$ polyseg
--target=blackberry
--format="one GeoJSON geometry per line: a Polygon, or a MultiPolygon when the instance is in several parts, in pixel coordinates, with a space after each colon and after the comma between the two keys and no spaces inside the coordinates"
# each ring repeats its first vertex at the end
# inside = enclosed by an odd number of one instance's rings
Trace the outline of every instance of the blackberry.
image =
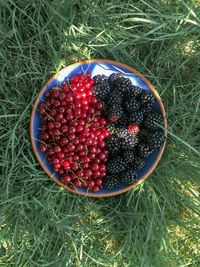
{"type": "Polygon", "coordinates": [[[108,161],[107,162],[107,169],[108,173],[112,174],[116,174],[121,172],[125,170],[127,166],[122,158],[118,156],[119,157],[116,157],[108,161]]]}
{"type": "Polygon", "coordinates": [[[125,100],[126,100],[133,97],[134,95],[135,97],[134,92],[134,87],[135,86],[132,85],[128,86],[128,87],[124,93],[125,100]]]}
{"type": "Polygon", "coordinates": [[[106,144],[107,150],[110,152],[108,153],[114,154],[118,153],[120,150],[121,146],[118,138],[114,136],[110,136],[112,137],[106,139],[106,144]]]}
{"type": "Polygon", "coordinates": [[[104,176],[103,183],[103,187],[108,189],[112,189],[118,186],[119,184],[119,178],[115,175],[109,175],[105,177],[104,176]]]}
{"type": "Polygon", "coordinates": [[[134,98],[136,97],[131,97],[130,99],[126,101],[124,105],[126,109],[128,112],[132,112],[139,109],[140,107],[140,103],[134,98]]]}
{"type": "Polygon", "coordinates": [[[121,140],[121,148],[125,150],[134,148],[138,143],[138,137],[131,134],[129,134],[129,135],[122,139],[121,140]]]}
{"type": "Polygon", "coordinates": [[[128,119],[130,124],[135,124],[140,125],[142,123],[144,116],[143,118],[143,113],[141,111],[137,110],[138,111],[131,112],[131,113],[128,119]]]}
{"type": "Polygon", "coordinates": [[[142,105],[140,109],[144,116],[153,111],[152,108],[152,106],[148,104],[144,105],[142,105]]]}
{"type": "Polygon", "coordinates": [[[125,96],[128,100],[129,98],[134,96],[135,97],[139,96],[142,92],[143,90],[140,88],[136,86],[132,85],[131,85],[126,89],[125,94],[125,96]]]}
{"type": "Polygon", "coordinates": [[[136,137],[137,133],[138,132],[130,132],[129,129],[123,128],[124,127],[120,127],[115,130],[115,135],[119,138],[135,137],[136,137]]]}
{"type": "Polygon", "coordinates": [[[139,170],[143,168],[145,165],[145,161],[141,158],[137,156],[137,158],[136,156],[133,162],[133,167],[135,170],[139,170]]]}
{"type": "Polygon", "coordinates": [[[123,95],[123,93],[119,91],[111,91],[110,95],[109,93],[108,103],[109,105],[120,104],[122,103],[123,95]]]}
{"type": "Polygon", "coordinates": [[[138,176],[137,171],[136,173],[134,169],[130,169],[128,170],[122,174],[122,182],[126,183],[126,184],[130,185],[138,181],[138,176]]]}
{"type": "Polygon", "coordinates": [[[123,92],[125,92],[130,85],[131,85],[131,80],[128,78],[123,77],[119,77],[114,81],[113,85],[115,88],[115,90],[123,92]]]}
{"type": "Polygon", "coordinates": [[[154,112],[150,112],[152,113],[147,114],[144,120],[144,126],[152,130],[158,129],[159,127],[160,126],[156,125],[156,123],[159,124],[162,124],[162,118],[161,114],[154,112]]]}
{"type": "Polygon", "coordinates": [[[128,129],[122,128],[118,128],[117,130],[116,128],[115,135],[119,138],[121,138],[119,139],[126,138],[129,134],[130,136],[128,129]]]}
{"type": "Polygon", "coordinates": [[[139,156],[142,158],[148,157],[149,156],[153,153],[154,149],[147,144],[143,143],[141,143],[140,145],[139,143],[138,150],[139,156]]]}
{"type": "Polygon", "coordinates": [[[123,158],[125,162],[130,163],[134,162],[135,158],[135,151],[133,150],[126,150],[123,154],[123,158]]]}
{"type": "Polygon", "coordinates": [[[104,75],[97,75],[93,77],[94,83],[95,84],[97,84],[103,81],[108,81],[108,77],[104,75]]]}
{"type": "Polygon", "coordinates": [[[149,145],[155,149],[159,149],[159,148],[163,147],[165,140],[164,132],[160,130],[156,130],[158,131],[154,131],[149,137],[149,145]]]}
{"type": "Polygon", "coordinates": [[[98,98],[96,99],[102,100],[100,101],[105,101],[105,100],[109,94],[110,92],[110,87],[107,81],[108,80],[104,80],[94,85],[93,89],[94,93],[94,96],[98,98]]]}
{"type": "Polygon", "coordinates": [[[109,115],[114,116],[116,116],[120,118],[123,114],[123,109],[121,105],[119,104],[115,104],[109,107],[109,115]]]}
{"type": "Polygon", "coordinates": [[[153,92],[147,91],[144,90],[139,96],[139,99],[142,104],[146,104],[153,105],[155,101],[155,98],[153,94],[151,93],[153,92]]]}
{"type": "Polygon", "coordinates": [[[137,145],[138,141],[138,140],[137,136],[129,132],[128,129],[119,128],[115,130],[115,135],[119,138],[121,142],[121,146],[124,150],[128,149],[132,149],[133,148],[137,145]]]}
{"type": "Polygon", "coordinates": [[[113,86],[114,83],[117,78],[122,77],[123,77],[123,75],[119,73],[113,73],[109,76],[108,81],[111,87],[112,86],[113,86]]]}
{"type": "Polygon", "coordinates": [[[143,92],[143,88],[142,90],[141,88],[137,86],[133,86],[133,92],[135,97],[137,97],[143,92]]]}

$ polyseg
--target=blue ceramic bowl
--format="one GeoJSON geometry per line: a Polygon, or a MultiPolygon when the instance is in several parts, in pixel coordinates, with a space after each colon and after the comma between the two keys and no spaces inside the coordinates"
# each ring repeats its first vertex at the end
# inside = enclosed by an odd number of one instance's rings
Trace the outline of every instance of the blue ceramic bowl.
{"type": "Polygon", "coordinates": [[[147,158],[145,167],[139,172],[139,180],[135,183],[129,186],[122,184],[116,188],[111,190],[106,189],[102,189],[98,192],[94,193],[83,188],[79,189],[73,190],[69,188],[65,185],[61,183],[59,175],[54,173],[53,169],[51,164],[45,160],[45,154],[40,151],[39,146],[39,134],[42,122],[40,115],[38,111],[38,106],[40,102],[45,100],[44,94],[51,88],[57,85],[59,85],[64,81],[77,73],[83,73],[88,71],[94,76],[98,74],[104,74],[108,76],[113,72],[118,73],[123,73],[127,77],[131,79],[133,85],[141,87],[142,89],[152,91],[155,96],[157,100],[154,106],[154,109],[161,113],[163,118],[164,127],[167,128],[167,125],[164,107],[160,98],[157,92],[151,83],[143,76],[139,72],[132,68],[128,66],[118,62],[109,60],[99,59],[95,59],[91,60],[87,60],[76,63],[65,68],[52,77],[43,87],[40,91],[35,101],[32,112],[31,116],[30,127],[30,133],[32,145],[35,154],[41,166],[47,174],[54,181],[61,186],[70,191],[78,194],[87,196],[96,197],[105,197],[117,195],[127,191],[133,188],[146,179],[152,172],[155,168],[159,161],[164,151],[164,147],[161,149],[154,152],[151,156],[147,158]]]}

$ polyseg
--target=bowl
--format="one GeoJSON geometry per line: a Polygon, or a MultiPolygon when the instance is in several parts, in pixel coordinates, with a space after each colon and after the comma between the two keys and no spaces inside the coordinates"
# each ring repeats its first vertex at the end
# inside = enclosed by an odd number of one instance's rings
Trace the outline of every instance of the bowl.
{"type": "MultiPolygon", "coordinates": [[[[110,60],[102,59],[94,59],[90,60],[85,60],[68,66],[60,71],[49,80],[42,88],[39,93],[34,103],[31,115],[30,124],[30,134],[33,150],[41,166],[48,176],[55,182],[60,186],[74,193],[81,195],[93,197],[108,197],[117,195],[122,193],[128,191],[144,181],[153,171],[157,165],[161,158],[164,150],[165,145],[160,149],[155,151],[147,158],[145,166],[140,170],[139,175],[139,180],[135,183],[129,186],[122,184],[114,189],[106,189],[102,188],[99,192],[92,192],[84,188],[78,188],[74,190],[63,184],[60,180],[60,176],[54,172],[51,164],[45,160],[45,154],[40,151],[39,146],[39,129],[42,123],[40,115],[38,111],[38,106],[45,98],[44,94],[53,87],[61,84],[65,80],[77,73],[83,73],[89,71],[93,77],[98,74],[104,74],[108,76],[112,73],[122,73],[126,77],[130,78],[132,84],[141,87],[142,89],[152,91],[156,99],[156,103],[154,105],[154,109],[162,114],[164,127],[167,128],[167,124],[164,106],[161,100],[159,95],[153,85],[141,74],[133,68],[119,62],[110,60]]],[[[165,135],[167,134],[165,130],[165,135]]]]}

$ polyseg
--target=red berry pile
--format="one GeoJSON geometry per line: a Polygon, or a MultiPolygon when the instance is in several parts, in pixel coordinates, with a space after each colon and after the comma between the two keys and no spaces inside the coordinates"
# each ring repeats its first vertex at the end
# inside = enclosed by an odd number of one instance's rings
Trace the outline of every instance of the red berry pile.
{"type": "Polygon", "coordinates": [[[77,74],[69,79],[69,81],[63,83],[59,86],[53,88],[45,94],[46,100],[39,105],[39,112],[42,118],[42,131],[40,137],[40,150],[46,153],[46,158],[52,165],[55,172],[60,174],[62,183],[67,185],[72,189],[84,187],[94,192],[99,191],[102,186],[103,177],[106,177],[106,164],[108,153],[106,146],[105,139],[110,136],[110,131],[105,128],[107,121],[103,115],[103,104],[93,95],[93,87],[94,81],[91,77],[90,73],[83,74],[77,74]]]}

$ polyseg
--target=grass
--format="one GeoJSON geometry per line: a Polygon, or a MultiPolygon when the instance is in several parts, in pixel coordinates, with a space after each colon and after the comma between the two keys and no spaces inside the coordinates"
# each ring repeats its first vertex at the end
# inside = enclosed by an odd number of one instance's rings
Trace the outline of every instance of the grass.
{"type": "Polygon", "coordinates": [[[199,77],[200,65],[200,1],[166,0],[141,1],[99,0],[94,1],[66,0],[59,1],[41,0],[0,1],[0,67],[1,71],[0,86],[0,228],[0,267],[18,266],[85,267],[101,266],[162,267],[190,266],[194,267],[200,265],[199,255],[200,251],[199,240],[199,186],[200,166],[200,83],[199,77]],[[94,199],[76,196],[63,190],[51,182],[41,169],[33,154],[29,136],[29,118],[34,99],[44,83],[55,72],[72,63],[88,58],[105,58],[121,61],[137,69],[149,79],[157,89],[165,104],[169,127],[169,134],[166,151],[155,171],[147,181],[128,193],[108,199],[94,199]]]}

